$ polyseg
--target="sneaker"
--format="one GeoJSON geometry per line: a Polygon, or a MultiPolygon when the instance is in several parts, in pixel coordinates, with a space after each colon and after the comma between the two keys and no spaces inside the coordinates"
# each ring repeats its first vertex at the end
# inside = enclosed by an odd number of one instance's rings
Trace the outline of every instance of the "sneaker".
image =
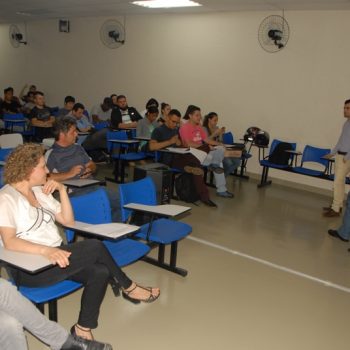
{"type": "Polygon", "coordinates": [[[199,167],[195,167],[187,165],[184,167],[184,171],[187,173],[191,173],[189,174],[195,175],[202,176],[204,173],[203,169],[199,167]]]}
{"type": "Polygon", "coordinates": [[[227,191],[223,192],[217,192],[217,196],[223,197],[226,198],[233,198],[234,196],[233,194],[227,191]]]}
{"type": "Polygon", "coordinates": [[[213,164],[212,164],[208,166],[208,170],[213,172],[217,174],[223,174],[224,172],[224,168],[221,167],[217,165],[213,164]]]}
{"type": "Polygon", "coordinates": [[[337,212],[332,209],[331,209],[327,211],[324,211],[323,213],[323,217],[336,217],[340,216],[340,212],[337,212]]]}
{"type": "Polygon", "coordinates": [[[202,203],[209,207],[217,207],[217,206],[214,202],[209,199],[207,200],[201,200],[202,203]]]}
{"type": "Polygon", "coordinates": [[[61,349],[62,350],[113,350],[112,346],[109,344],[100,342],[93,340],[89,340],[81,338],[77,336],[69,335],[66,341],[63,345],[61,349]]]}

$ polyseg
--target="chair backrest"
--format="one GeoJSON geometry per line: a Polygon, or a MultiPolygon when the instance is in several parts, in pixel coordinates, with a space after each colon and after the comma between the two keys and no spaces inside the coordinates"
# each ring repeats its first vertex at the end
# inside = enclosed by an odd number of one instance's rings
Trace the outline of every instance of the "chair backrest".
{"type": "Polygon", "coordinates": [[[279,143],[283,142],[287,142],[291,144],[293,152],[294,151],[296,150],[296,143],[274,139],[271,144],[269,153],[269,157],[272,154],[275,148],[279,143]]]}
{"type": "Polygon", "coordinates": [[[14,148],[21,144],[23,144],[23,138],[21,134],[17,133],[12,133],[14,134],[6,134],[0,135],[0,147],[3,148],[14,148]]]}
{"type": "Polygon", "coordinates": [[[112,139],[126,140],[128,139],[128,135],[127,135],[126,131],[108,131],[107,134],[107,148],[108,152],[111,152],[114,148],[121,147],[122,147],[121,145],[113,144],[113,142],[108,141],[112,139]]]}
{"type": "Polygon", "coordinates": [[[234,137],[232,133],[233,132],[227,132],[222,135],[222,140],[224,144],[229,144],[227,145],[234,144],[234,137]]]}
{"type": "Polygon", "coordinates": [[[22,113],[18,113],[14,114],[4,113],[4,114],[3,120],[5,121],[10,120],[23,121],[21,120],[25,121],[25,118],[23,114],[22,113]]]}
{"type": "Polygon", "coordinates": [[[108,128],[109,126],[109,125],[108,121],[100,121],[102,122],[94,123],[94,127],[96,131],[101,130],[105,128],[108,128]]]}
{"type": "MultiPolygon", "coordinates": [[[[80,195],[71,197],[70,199],[73,209],[75,220],[80,221],[86,222],[92,224],[98,224],[109,223],[112,221],[111,216],[111,212],[110,203],[106,192],[104,188],[98,188],[97,190],[80,195]]],[[[67,241],[70,242],[74,239],[74,231],[69,230],[65,230],[67,241]]]]}
{"type": "Polygon", "coordinates": [[[6,160],[9,154],[12,152],[13,148],[1,148],[0,151],[0,161],[6,162],[6,160]]]}
{"type": "Polygon", "coordinates": [[[329,149],[323,148],[319,148],[308,145],[306,145],[303,152],[302,159],[302,166],[304,162],[311,162],[318,163],[326,167],[328,166],[328,160],[320,158],[328,154],[329,154],[331,150],[329,149]]]}
{"type": "Polygon", "coordinates": [[[119,185],[120,201],[122,221],[126,222],[133,211],[125,208],[124,209],[124,204],[133,203],[149,205],[157,205],[156,188],[152,178],[146,177],[142,179],[134,182],[125,183],[119,185]]]}

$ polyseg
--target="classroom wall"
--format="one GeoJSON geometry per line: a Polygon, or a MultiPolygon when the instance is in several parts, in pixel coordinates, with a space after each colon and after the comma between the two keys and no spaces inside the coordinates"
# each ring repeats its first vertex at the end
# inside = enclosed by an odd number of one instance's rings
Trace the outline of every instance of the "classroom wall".
{"type": "MultiPolygon", "coordinates": [[[[8,43],[8,25],[0,25],[0,87],[13,86],[18,92],[24,83],[33,83],[46,92],[49,105],[61,105],[65,95],[72,94],[89,107],[99,102],[105,95],[123,93],[127,95],[130,104],[142,110],[147,99],[153,97],[169,103],[183,112],[189,103],[201,106],[203,114],[210,111],[218,111],[220,124],[234,132],[236,138],[241,138],[248,126],[257,126],[269,132],[270,136],[297,142],[299,151],[308,143],[317,146],[332,147],[336,141],[343,123],[342,110],[344,100],[350,97],[348,72],[350,51],[348,11],[295,11],[284,13],[290,25],[291,36],[287,47],[278,53],[271,54],[262,50],[257,39],[259,23],[272,12],[246,12],[191,15],[167,15],[133,16],[126,18],[126,45],[114,50],[104,47],[99,38],[100,27],[107,18],[89,18],[71,19],[71,33],[58,33],[58,20],[33,22],[19,25],[26,33],[28,45],[15,49],[8,43]]],[[[329,182],[274,171],[273,176],[323,188],[332,188],[329,182]]],[[[253,158],[248,163],[248,171],[260,174],[256,149],[253,158]]]]}

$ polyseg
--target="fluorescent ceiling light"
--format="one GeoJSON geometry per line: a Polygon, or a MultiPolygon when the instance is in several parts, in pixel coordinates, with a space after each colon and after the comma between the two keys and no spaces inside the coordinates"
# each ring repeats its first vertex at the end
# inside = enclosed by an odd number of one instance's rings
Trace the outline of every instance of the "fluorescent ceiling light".
{"type": "Polygon", "coordinates": [[[184,7],[189,7],[202,6],[202,5],[196,2],[189,0],[149,0],[147,1],[136,1],[132,2],[132,4],[145,7],[152,8],[165,8],[184,7]]]}

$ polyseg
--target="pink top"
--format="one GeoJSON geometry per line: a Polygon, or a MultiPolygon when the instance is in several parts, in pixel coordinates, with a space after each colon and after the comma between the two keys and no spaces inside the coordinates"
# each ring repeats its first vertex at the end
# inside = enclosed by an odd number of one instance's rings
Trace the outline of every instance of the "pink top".
{"type": "Polygon", "coordinates": [[[189,142],[193,142],[198,144],[201,145],[206,138],[207,140],[207,136],[205,131],[201,125],[193,125],[193,124],[189,122],[185,124],[184,124],[180,127],[179,132],[181,139],[184,144],[186,144],[189,142]]]}

